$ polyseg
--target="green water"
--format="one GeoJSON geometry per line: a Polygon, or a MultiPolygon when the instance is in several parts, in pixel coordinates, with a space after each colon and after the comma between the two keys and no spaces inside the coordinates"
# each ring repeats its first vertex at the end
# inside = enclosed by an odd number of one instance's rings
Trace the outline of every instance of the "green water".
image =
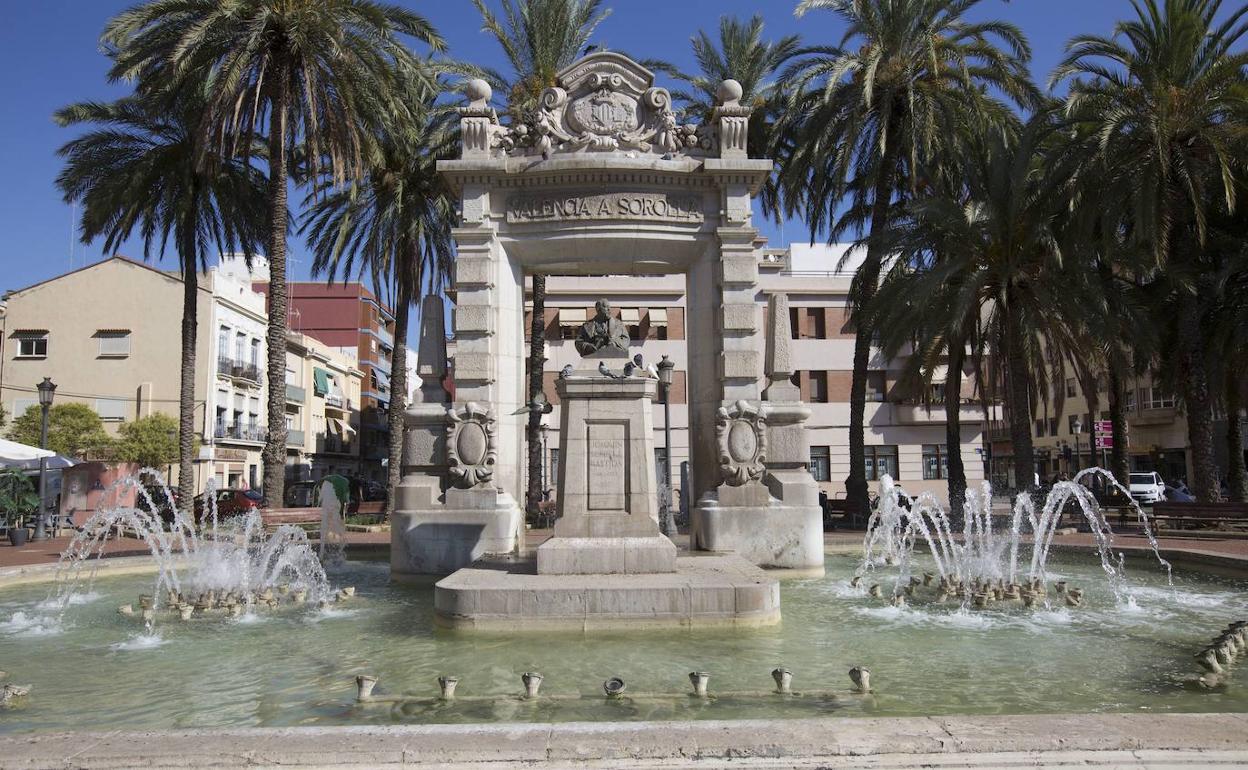
{"type": "Polygon", "coordinates": [[[250,623],[222,619],[164,620],[154,639],[144,638],[137,622],[114,611],[152,585],[145,576],[101,579],[83,603],[69,608],[61,624],[38,620],[46,585],[0,589],[0,667],[34,692],[20,707],[0,711],[0,732],[61,730],[462,722],[671,719],[1122,711],[1248,711],[1248,660],[1241,664],[1226,692],[1202,692],[1185,683],[1197,670],[1191,654],[1229,620],[1248,617],[1248,583],[1178,572],[1173,589],[1138,556],[1127,562],[1135,600],[1118,605],[1091,561],[1051,560],[1051,572],[1087,589],[1081,609],[957,611],[951,608],[890,608],[847,585],[855,563],[850,557],[831,557],[824,578],[787,582],[782,589],[783,624],[775,628],[743,631],[660,631],[560,636],[470,637],[432,628],[432,588],[389,585],[386,564],[355,562],[330,577],[336,585],[357,585],[359,597],[330,612],[285,607],[250,623]],[[353,676],[370,672],[382,678],[376,694],[410,693],[420,698],[404,704],[355,705],[353,676]],[[794,690],[834,691],[827,695],[787,698],[767,694],[777,664],[794,671],[794,690]],[[688,671],[709,671],[711,693],[745,692],[704,702],[689,697],[688,671]],[[846,671],[855,664],[871,668],[874,696],[852,697],[846,671]],[[521,672],[542,671],[544,696],[576,696],[520,701],[521,672]],[[433,702],[438,674],[458,675],[460,702],[433,702]],[[601,696],[601,681],[611,676],[624,677],[631,697],[609,702],[601,696]]]}

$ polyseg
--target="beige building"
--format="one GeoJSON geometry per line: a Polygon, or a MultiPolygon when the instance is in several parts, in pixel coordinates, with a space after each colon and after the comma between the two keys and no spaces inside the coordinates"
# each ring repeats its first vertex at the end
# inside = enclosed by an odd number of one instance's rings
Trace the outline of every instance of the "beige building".
{"type": "Polygon", "coordinates": [[[357,359],[349,352],[328,346],[306,335],[292,333],[288,335],[286,401],[287,447],[287,482],[319,479],[328,474],[358,476],[360,471],[360,443],[358,439],[362,378],[357,359]]]}
{"type": "MultiPolygon", "coordinates": [[[[849,472],[849,401],[854,335],[846,323],[849,292],[857,260],[839,266],[845,247],[794,245],[787,249],[760,250],[757,300],[760,317],[765,316],[768,294],[784,292],[789,298],[797,384],[812,413],[808,423],[811,471],[830,498],[844,497],[844,481],[849,472]]],[[[580,325],[593,315],[594,301],[605,296],[629,329],[634,348],[648,364],[657,364],[665,354],[675,363],[671,400],[672,486],[682,488],[682,467],[689,458],[689,422],[687,384],[688,350],[698,342],[688,338],[686,318],[686,275],[658,276],[551,276],[547,281],[545,324],[547,347],[544,376],[546,398],[558,404],[554,381],[565,364],[584,365],[572,342],[580,325]]],[[[872,488],[886,472],[911,494],[928,491],[947,499],[944,404],[926,408],[919,395],[898,387],[904,360],[889,360],[873,349],[866,412],[867,475],[872,488]]],[[[958,407],[962,412],[962,457],[969,484],[976,484],[984,479],[983,410],[973,398],[973,381],[969,367],[958,407]]],[[[559,409],[546,417],[545,488],[557,489],[559,409]]],[[[663,472],[663,406],[656,402],[654,415],[656,456],[660,477],[663,472]]],[[[531,295],[526,306],[526,338],[531,323],[531,295]]],[[[943,401],[942,391],[933,400],[943,401]]]]}
{"type": "MultiPolygon", "coordinates": [[[[55,403],[79,402],[88,405],[99,414],[109,432],[115,434],[121,423],[160,412],[177,418],[180,387],[180,322],[184,296],[180,276],[122,257],[114,257],[5,295],[5,312],[0,322],[4,353],[0,361],[0,402],[8,414],[17,415],[38,402],[35,386],[47,376],[57,385],[55,403]]],[[[207,330],[214,310],[210,278],[204,277],[199,284],[199,327],[207,330]]],[[[206,377],[196,377],[196,424],[202,424],[208,384],[206,377]]],[[[200,335],[196,359],[202,368],[211,361],[211,341],[206,333],[200,335]]],[[[204,483],[201,471],[196,487],[204,483]]]]}
{"type": "MultiPolygon", "coordinates": [[[[3,355],[0,359],[0,404],[10,416],[38,403],[36,385],[48,376],[57,384],[56,403],[81,402],[98,412],[110,434],[122,423],[159,412],[178,417],[183,293],[181,275],[118,256],[6,295],[0,320],[3,355]]],[[[267,436],[266,332],[267,314],[264,295],[253,291],[249,276],[228,259],[225,269],[214,268],[199,278],[198,335],[195,384],[195,421],[200,450],[195,467],[195,490],[201,491],[211,477],[219,487],[261,487],[263,467],[262,452],[267,436]]],[[[316,479],[329,473],[358,474],[361,373],[353,356],[300,334],[289,336],[286,394],[290,480],[316,479]]]]}

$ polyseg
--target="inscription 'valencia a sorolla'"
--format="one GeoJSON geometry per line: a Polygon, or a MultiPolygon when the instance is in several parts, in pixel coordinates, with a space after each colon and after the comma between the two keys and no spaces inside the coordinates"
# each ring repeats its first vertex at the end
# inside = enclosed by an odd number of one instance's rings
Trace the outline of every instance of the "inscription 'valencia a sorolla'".
{"type": "Polygon", "coordinates": [[[703,219],[701,198],[691,195],[678,195],[659,192],[617,192],[602,194],[584,194],[536,196],[518,195],[508,199],[506,205],[506,218],[509,223],[579,220],[655,219],[689,223],[700,223],[703,219]]]}

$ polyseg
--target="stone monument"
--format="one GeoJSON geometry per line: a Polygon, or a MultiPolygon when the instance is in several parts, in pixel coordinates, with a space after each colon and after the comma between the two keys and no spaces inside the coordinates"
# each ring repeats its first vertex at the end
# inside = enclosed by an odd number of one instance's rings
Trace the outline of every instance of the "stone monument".
{"type": "Polygon", "coordinates": [[[609,301],[602,299],[596,303],[596,317],[582,326],[575,344],[588,363],[605,354],[597,367],[587,366],[560,377],[556,385],[561,404],[559,473],[557,502],[559,514],[553,537],[537,549],[537,574],[599,574],[675,572],[676,546],[659,532],[652,404],[657,394],[657,381],[643,377],[617,374],[606,368],[605,360],[627,359],[628,331],[621,322],[610,315],[609,301]]]}
{"type": "Polygon", "coordinates": [[[500,124],[488,83],[471,81],[460,113],[461,157],[437,162],[439,171],[459,199],[453,288],[455,307],[454,401],[440,404],[442,432],[435,431],[437,410],[425,404],[429,422],[410,409],[405,474],[394,540],[404,551],[391,559],[395,575],[456,572],[436,584],[435,609],[439,624],[470,628],[566,625],[581,628],[626,624],[768,623],[779,619],[778,587],[757,565],[813,567],[822,539],[786,530],[786,547],[758,548],[772,522],[786,519],[805,492],[796,477],[777,484],[782,473],[806,471],[792,453],[791,408],[773,412],[763,397],[763,332],[757,303],[760,234],[752,225],[752,199],[773,170],[771,160],[749,157],[746,144],[751,110],[735,80],[720,83],[711,119],[702,124],[679,122],[669,95],[643,66],[616,52],[596,52],[562,69],[526,121],[500,124]],[[650,409],[656,383],[622,376],[627,336],[604,304],[577,336],[586,365],[558,385],[564,417],[559,498],[564,516],[550,545],[525,560],[519,500],[526,489],[523,413],[527,400],[523,314],[525,273],[576,275],[684,274],[687,280],[686,362],[690,438],[689,483],[695,546],[736,553],[682,558],[658,534],[650,409]]]}

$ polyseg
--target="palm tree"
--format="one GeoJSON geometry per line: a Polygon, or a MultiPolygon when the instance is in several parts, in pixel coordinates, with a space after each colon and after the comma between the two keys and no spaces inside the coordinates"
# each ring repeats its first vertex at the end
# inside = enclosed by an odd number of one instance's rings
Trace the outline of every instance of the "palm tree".
{"type": "Polygon", "coordinates": [[[326,274],[331,282],[340,276],[368,276],[380,295],[392,298],[395,311],[395,340],[389,421],[389,446],[387,514],[392,513],[401,472],[407,385],[406,357],[410,307],[427,292],[439,292],[444,288],[452,257],[451,229],[455,219],[455,205],[436,169],[436,159],[451,157],[457,145],[449,113],[436,107],[433,96],[415,93],[408,102],[421,108],[411,117],[388,126],[371,152],[366,175],[346,189],[334,189],[332,180],[323,181],[324,190],[313,190],[299,230],[306,235],[313,254],[313,274],[326,274]]]}
{"type": "Polygon", "coordinates": [[[1243,120],[1248,52],[1232,50],[1248,32],[1247,5],[1218,21],[1222,0],[1132,0],[1135,18],[1118,23],[1113,37],[1087,35],[1073,38],[1051,82],[1069,81],[1068,114],[1086,125],[1089,133],[1097,137],[1096,151],[1108,172],[1131,181],[1133,192],[1124,202],[1123,220],[1133,241],[1150,253],[1157,268],[1174,271],[1175,356],[1169,357],[1187,412],[1193,471],[1192,488],[1199,501],[1215,500],[1218,488],[1213,448],[1213,403],[1201,315],[1214,281],[1202,259],[1210,218],[1218,210],[1235,210],[1235,176],[1244,161],[1243,148],[1248,145],[1248,128],[1243,120]]]}
{"type": "Polygon", "coordinates": [[[162,256],[170,241],[177,252],[183,285],[179,411],[179,494],[188,505],[194,493],[193,457],[195,446],[195,382],[199,270],[206,270],[211,246],[218,252],[241,251],[249,258],[264,237],[264,176],[239,157],[227,157],[207,167],[198,162],[202,153],[200,129],[204,106],[189,89],[173,99],[154,94],[127,97],[112,103],[83,102],[60,109],[53,118],[62,126],[91,125],[91,130],[61,147],[58,153],[66,162],[56,181],[66,200],[82,204],[80,231],[84,243],[103,238],[105,252],[113,252],[136,231],[143,239],[144,257],[162,256]]]}
{"type": "Polygon", "coordinates": [[[815,10],[829,10],[847,27],[840,45],[814,48],[780,78],[796,89],[779,130],[776,155],[782,164],[781,183],[787,214],[803,213],[813,237],[826,232],[830,242],[850,227],[867,230],[865,259],[855,278],[853,292],[856,337],[850,400],[850,475],[845,484],[850,510],[864,511],[867,497],[864,460],[864,418],[867,369],[873,332],[860,312],[872,299],[880,277],[893,202],[918,186],[915,170],[939,152],[941,144],[975,120],[1004,121],[1009,109],[988,92],[1000,93],[1025,106],[1036,102],[1039,96],[1025,69],[1031,51],[1019,29],[1000,21],[968,22],[964,17],[979,0],[802,0],[796,9],[799,16],[815,10]],[[837,218],[847,198],[854,216],[837,218]]]}
{"type": "MultiPolygon", "coordinates": [[[[717,101],[716,91],[723,80],[733,79],[741,83],[743,94],[740,101],[754,107],[749,126],[748,147],[763,151],[772,145],[771,131],[783,107],[784,89],[775,74],[800,51],[800,36],[787,35],[774,42],[763,41],[764,22],[761,15],[755,15],[745,24],[735,16],[720,17],[718,40],[713,39],[704,29],[691,38],[691,42],[698,69],[698,74],[675,72],[674,77],[687,83],[690,90],[674,90],[673,100],[684,105],[684,111],[705,122],[710,120],[717,101]]],[[[779,220],[780,205],[777,181],[774,176],[768,178],[760,193],[764,212],[779,220]]]]}
{"type": "Polygon", "coordinates": [[[962,162],[963,194],[934,194],[911,200],[887,243],[897,256],[875,302],[880,305],[892,302],[902,306],[897,320],[883,327],[885,346],[895,348],[906,318],[920,340],[915,365],[930,370],[943,350],[955,351],[949,355],[950,380],[961,345],[969,343],[978,372],[988,352],[994,358],[988,388],[1000,381],[1007,410],[1014,455],[1015,485],[1022,490],[1032,486],[1035,468],[1031,429],[1035,403],[1049,400],[1049,372],[1064,380],[1068,355],[1078,347],[1078,328],[1066,322],[1089,307],[1084,264],[1066,258],[1063,234],[1073,162],[1068,156],[1048,149],[1054,126],[1044,113],[1030,121],[1016,139],[1003,132],[990,132],[968,147],[962,162]]]}
{"type": "Polygon", "coordinates": [[[379,124],[409,109],[396,96],[395,77],[416,78],[423,72],[422,64],[401,38],[405,35],[439,51],[444,42],[424,17],[396,6],[367,0],[152,0],[119,13],[107,26],[102,39],[117,50],[112,79],[138,79],[140,88],[196,88],[205,94],[206,110],[198,129],[201,153],[225,157],[249,153],[254,136],[266,134],[269,284],[267,345],[268,435],[264,452],[264,496],[269,502],[282,500],[285,474],[284,394],[288,303],[286,241],[288,234],[287,185],[297,155],[306,160],[308,177],[319,178],[323,165],[338,185],[362,174],[379,124]],[[161,72],[159,82],[149,75],[161,72]]]}
{"type": "MultiPolygon", "coordinates": [[[[507,93],[506,112],[514,123],[532,122],[541,92],[556,84],[556,74],[588,51],[589,40],[601,22],[611,13],[602,7],[602,0],[502,0],[502,19],[481,0],[472,0],[483,18],[483,28],[501,45],[512,72],[510,77],[496,70],[479,71],[497,93],[507,93]]],[[[545,312],[546,276],[535,272],[532,276],[532,311],[528,368],[530,404],[534,404],[542,392],[545,357],[545,312]]],[[[537,516],[543,491],[541,487],[542,463],[540,436],[542,410],[530,407],[526,427],[528,477],[526,499],[526,515],[537,516]]]]}

